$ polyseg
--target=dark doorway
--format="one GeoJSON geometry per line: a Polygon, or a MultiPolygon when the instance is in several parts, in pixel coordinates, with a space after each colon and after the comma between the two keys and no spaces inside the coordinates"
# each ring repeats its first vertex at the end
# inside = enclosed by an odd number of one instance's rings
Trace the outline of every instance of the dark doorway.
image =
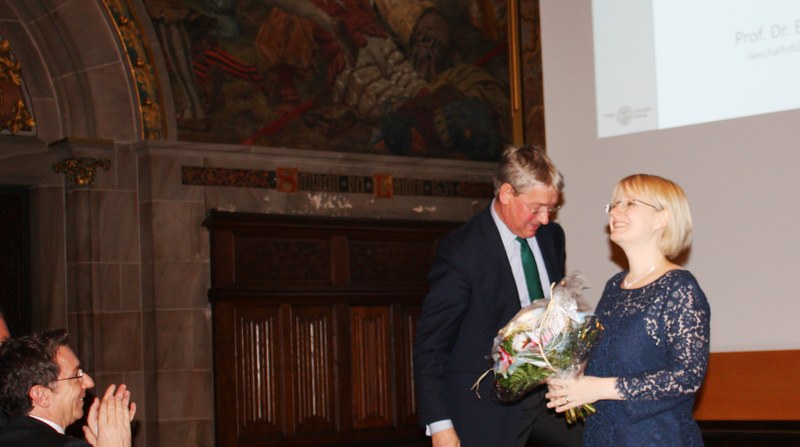
{"type": "Polygon", "coordinates": [[[18,335],[30,332],[31,327],[30,282],[30,247],[28,187],[0,186],[0,307],[12,335],[18,335]]]}

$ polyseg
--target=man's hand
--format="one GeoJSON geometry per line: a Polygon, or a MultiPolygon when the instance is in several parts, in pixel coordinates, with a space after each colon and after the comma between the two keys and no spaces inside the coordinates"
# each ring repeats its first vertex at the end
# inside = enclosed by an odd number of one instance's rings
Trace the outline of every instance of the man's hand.
{"type": "Polygon", "coordinates": [[[131,429],[130,424],[135,415],[136,407],[135,403],[130,402],[130,392],[123,383],[115,390],[116,386],[112,384],[108,387],[101,401],[96,397],[90,408],[87,418],[87,425],[83,429],[87,442],[96,447],[131,447],[131,429]]]}
{"type": "Polygon", "coordinates": [[[448,428],[435,433],[431,436],[432,442],[432,447],[460,447],[460,440],[454,428],[448,428]]]}

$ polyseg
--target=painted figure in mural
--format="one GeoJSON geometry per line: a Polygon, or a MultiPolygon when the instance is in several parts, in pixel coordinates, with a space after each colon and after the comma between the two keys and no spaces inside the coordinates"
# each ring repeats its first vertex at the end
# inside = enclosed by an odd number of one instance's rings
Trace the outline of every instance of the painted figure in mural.
{"type": "MultiPolygon", "coordinates": [[[[349,110],[359,119],[375,122],[391,110],[395,99],[413,96],[426,85],[377,21],[374,12],[367,3],[360,0],[329,1],[325,0],[266,0],[276,6],[262,25],[256,40],[263,68],[274,76],[280,88],[280,97],[283,102],[299,102],[298,82],[311,82],[317,74],[318,56],[326,62],[325,81],[327,88],[323,93],[329,95],[329,116],[345,116],[349,110]]],[[[305,100],[320,101],[320,97],[305,98],[305,100]]],[[[326,126],[341,131],[343,126],[326,126]]]]}
{"type": "Polygon", "coordinates": [[[275,6],[261,25],[255,43],[262,60],[262,67],[267,71],[274,71],[281,86],[281,98],[286,102],[296,102],[298,98],[294,86],[289,85],[295,77],[307,79],[311,78],[316,67],[314,59],[316,51],[321,53],[327,64],[327,81],[332,84],[341,71],[356,64],[359,52],[367,43],[367,37],[386,37],[384,30],[374,22],[371,11],[360,1],[334,2],[307,0],[264,0],[265,3],[275,6]]]}
{"type": "Polygon", "coordinates": [[[389,0],[379,3],[390,24],[395,23],[397,35],[402,35],[415,70],[430,83],[425,90],[408,99],[383,119],[381,125],[383,141],[393,153],[408,155],[462,157],[480,160],[496,160],[504,141],[508,141],[510,133],[508,128],[509,108],[507,84],[493,76],[484,66],[498,55],[491,49],[470,63],[466,61],[470,56],[457,46],[450,23],[436,8],[421,9],[413,27],[405,38],[408,21],[394,20],[389,0]]]}
{"type": "Polygon", "coordinates": [[[175,112],[179,120],[201,120],[205,118],[205,109],[192,69],[191,60],[192,46],[186,23],[195,20],[204,20],[202,15],[193,16],[188,8],[183,7],[179,0],[144,0],[155,27],[172,79],[172,88],[175,105],[175,112]]]}
{"type": "Polygon", "coordinates": [[[449,1],[344,0],[146,0],[171,77],[179,130],[187,137],[259,145],[474,159],[496,159],[503,142],[509,140],[509,111],[504,29],[506,11],[498,0],[449,1]]]}
{"type": "Polygon", "coordinates": [[[205,128],[211,112],[224,110],[226,101],[224,89],[225,77],[240,79],[253,86],[255,93],[264,89],[264,84],[254,64],[248,64],[221,47],[218,41],[222,39],[234,41],[241,38],[241,27],[236,17],[237,0],[206,0],[204,10],[200,11],[186,6],[184,0],[144,0],[158,36],[171,78],[175,112],[180,125],[205,128]]]}

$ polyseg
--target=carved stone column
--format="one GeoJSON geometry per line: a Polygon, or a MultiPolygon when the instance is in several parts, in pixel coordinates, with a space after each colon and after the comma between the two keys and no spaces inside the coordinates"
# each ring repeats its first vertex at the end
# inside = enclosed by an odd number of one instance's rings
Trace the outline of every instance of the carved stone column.
{"type": "Polygon", "coordinates": [[[57,173],[64,173],[64,195],[67,278],[66,282],[67,296],[66,314],[71,341],[86,370],[90,372],[97,383],[95,392],[101,393],[108,383],[124,381],[137,391],[137,403],[142,404],[141,394],[144,390],[143,345],[141,290],[140,231],[136,175],[136,157],[131,149],[108,140],[69,138],[52,143],[48,149],[54,154],[53,170],[57,173]]]}
{"type": "Polygon", "coordinates": [[[94,318],[95,284],[99,282],[93,267],[98,260],[97,247],[93,237],[97,230],[92,219],[92,191],[95,181],[97,169],[110,167],[108,153],[113,150],[113,142],[105,140],[64,139],[52,143],[49,148],[58,161],[52,165],[55,172],[64,174],[65,208],[66,219],[67,301],[68,329],[71,335],[71,343],[87,371],[94,372],[96,368],[94,344],[94,318]]]}

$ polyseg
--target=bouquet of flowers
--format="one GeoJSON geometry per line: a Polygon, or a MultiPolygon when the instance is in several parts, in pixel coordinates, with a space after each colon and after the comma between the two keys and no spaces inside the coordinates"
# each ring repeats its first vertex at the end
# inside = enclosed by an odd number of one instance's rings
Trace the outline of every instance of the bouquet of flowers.
{"type": "MultiPolygon", "coordinates": [[[[587,284],[579,274],[568,276],[551,287],[551,299],[538,299],[519,311],[499,332],[494,341],[491,359],[493,366],[487,373],[494,371],[495,375],[494,391],[500,401],[509,402],[517,399],[544,382],[550,375],[557,374],[567,377],[579,374],[584,368],[588,353],[602,332],[603,327],[594,315],[578,311],[578,300],[587,284]]],[[[587,404],[566,412],[567,423],[572,423],[595,412],[593,405],[587,404]]]]}

